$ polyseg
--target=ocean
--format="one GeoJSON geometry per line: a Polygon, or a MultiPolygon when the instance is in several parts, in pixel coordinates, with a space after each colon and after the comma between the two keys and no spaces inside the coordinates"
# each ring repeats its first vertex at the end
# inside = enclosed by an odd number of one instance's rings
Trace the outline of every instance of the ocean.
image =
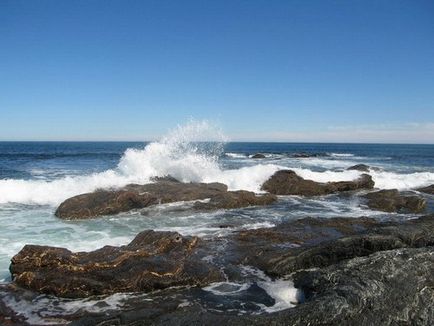
{"type": "MultiPolygon", "coordinates": [[[[90,251],[106,245],[126,245],[141,231],[147,229],[177,231],[184,235],[195,235],[203,237],[222,237],[229,232],[246,229],[271,227],[283,221],[307,216],[318,217],[354,217],[367,216],[382,219],[408,219],[418,216],[385,213],[368,209],[357,196],[333,195],[309,198],[294,196],[281,197],[276,203],[266,207],[199,212],[175,209],[185,203],[174,203],[146,209],[146,213],[134,211],[117,215],[87,220],[65,221],[54,217],[55,208],[64,200],[72,196],[102,188],[118,187],[131,183],[148,183],[151,177],[170,175],[184,182],[221,182],[227,184],[230,190],[242,189],[259,192],[262,184],[276,171],[282,169],[291,169],[304,178],[321,182],[357,179],[361,172],[346,169],[361,162],[375,168],[370,171],[377,188],[407,190],[434,184],[434,145],[297,143],[233,142],[218,139],[211,142],[195,141],[197,137],[181,128],[158,141],[145,143],[141,142],[0,142],[0,283],[7,283],[11,281],[8,269],[12,257],[26,244],[35,244],[65,247],[74,251],[90,251]],[[258,159],[251,158],[256,153],[264,154],[266,158],[258,159]],[[220,228],[218,224],[232,224],[235,228],[220,228]]],[[[434,205],[432,196],[426,196],[428,203],[427,211],[433,211],[434,205]]],[[[19,308],[31,315],[27,306],[19,308]]],[[[203,291],[216,291],[211,286],[203,291]]]]}

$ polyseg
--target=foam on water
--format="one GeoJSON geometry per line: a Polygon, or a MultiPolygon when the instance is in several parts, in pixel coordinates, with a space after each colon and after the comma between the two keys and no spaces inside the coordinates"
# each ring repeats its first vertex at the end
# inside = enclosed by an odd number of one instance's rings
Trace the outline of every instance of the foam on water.
{"type": "Polygon", "coordinates": [[[396,173],[384,171],[369,171],[375,182],[375,187],[383,189],[394,189],[405,190],[417,188],[426,186],[430,185],[434,183],[434,173],[428,172],[418,172],[405,174],[403,173],[396,173]]]}
{"type": "Polygon", "coordinates": [[[354,154],[348,153],[330,153],[329,155],[333,157],[345,157],[343,158],[350,157],[354,157],[354,154]]]}
{"type": "Polygon", "coordinates": [[[61,325],[71,323],[68,320],[62,319],[61,315],[73,315],[74,313],[86,311],[90,313],[99,313],[112,310],[116,310],[122,307],[125,299],[133,295],[125,293],[118,293],[107,297],[99,299],[70,299],[58,298],[51,296],[42,295],[35,298],[21,298],[18,300],[12,296],[8,295],[4,296],[2,300],[8,307],[14,311],[19,312],[21,316],[25,318],[27,323],[31,325],[61,325]]]}
{"type": "MultiPolygon", "coordinates": [[[[11,203],[46,205],[56,206],[65,199],[78,194],[93,191],[99,188],[121,187],[129,183],[147,183],[155,176],[163,176],[170,175],[184,182],[221,182],[228,185],[230,190],[247,190],[259,192],[262,184],[274,173],[280,169],[290,168],[305,179],[321,182],[353,180],[361,176],[359,171],[327,171],[319,172],[311,170],[311,166],[318,166],[344,169],[353,163],[354,155],[343,153],[331,153],[331,159],[308,158],[302,161],[284,158],[280,155],[267,154],[267,159],[257,162],[251,159],[248,166],[244,166],[237,169],[222,169],[218,161],[223,153],[223,145],[226,138],[222,135],[221,131],[205,121],[201,121],[179,126],[159,141],[153,142],[142,149],[129,149],[125,151],[116,168],[88,175],[63,177],[50,181],[39,179],[30,180],[14,179],[0,180],[0,204],[11,203]]],[[[381,171],[371,171],[377,188],[388,188],[409,189],[434,183],[434,173],[428,172],[421,172],[405,174],[381,171]]],[[[245,155],[235,153],[225,154],[235,159],[245,155]]]]}

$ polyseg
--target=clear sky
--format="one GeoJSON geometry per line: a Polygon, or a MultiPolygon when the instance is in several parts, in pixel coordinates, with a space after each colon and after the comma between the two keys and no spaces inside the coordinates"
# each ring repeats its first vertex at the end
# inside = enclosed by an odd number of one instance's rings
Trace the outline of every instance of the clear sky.
{"type": "Polygon", "coordinates": [[[232,140],[413,142],[434,143],[434,1],[402,0],[343,0],[339,1],[313,0],[216,1],[42,0],[0,0],[0,140],[148,140],[162,135],[170,128],[191,118],[216,121],[232,140]]]}

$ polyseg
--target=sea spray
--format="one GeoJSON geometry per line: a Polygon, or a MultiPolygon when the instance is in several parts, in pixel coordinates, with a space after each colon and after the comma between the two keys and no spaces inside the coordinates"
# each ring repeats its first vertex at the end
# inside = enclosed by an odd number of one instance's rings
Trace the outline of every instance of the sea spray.
{"type": "Polygon", "coordinates": [[[178,126],[159,141],[152,142],[141,149],[127,149],[116,168],[101,172],[88,175],[61,178],[53,181],[35,180],[22,180],[12,179],[0,180],[0,204],[10,202],[28,204],[57,205],[67,198],[79,194],[93,191],[100,188],[112,188],[121,187],[131,183],[145,183],[150,182],[152,177],[171,175],[185,182],[196,182],[204,180],[207,174],[219,175],[218,157],[222,155],[225,138],[222,132],[216,127],[206,121],[191,121],[185,125],[178,126]]]}
{"type": "MultiPolygon", "coordinates": [[[[224,170],[219,163],[220,158],[230,157],[240,159],[233,154],[224,156],[224,146],[227,139],[219,128],[206,121],[191,121],[184,125],[178,126],[158,141],[152,142],[140,149],[127,149],[122,156],[116,168],[97,173],[78,176],[71,176],[63,177],[50,181],[38,179],[25,180],[21,179],[8,179],[0,180],[0,204],[11,203],[45,205],[56,206],[66,199],[78,194],[95,191],[100,188],[115,188],[124,186],[130,183],[136,183],[141,184],[151,182],[152,177],[170,175],[184,182],[220,182],[226,184],[230,190],[247,190],[257,192],[261,192],[261,186],[272,174],[281,169],[292,169],[303,178],[320,182],[353,180],[360,176],[361,172],[341,170],[353,164],[354,157],[349,154],[341,155],[340,159],[310,158],[299,160],[273,155],[262,160],[252,160],[245,156],[246,166],[224,170]],[[313,171],[317,164],[334,170],[313,171]],[[310,169],[309,161],[313,165],[310,169]]],[[[370,171],[377,188],[396,188],[401,190],[412,189],[434,183],[434,172],[416,172],[406,174],[381,170],[370,171]]]]}

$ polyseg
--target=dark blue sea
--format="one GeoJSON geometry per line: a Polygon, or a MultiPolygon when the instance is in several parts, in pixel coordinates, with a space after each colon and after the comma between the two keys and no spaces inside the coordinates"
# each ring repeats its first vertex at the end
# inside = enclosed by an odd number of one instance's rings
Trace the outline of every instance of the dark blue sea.
{"type": "MultiPolygon", "coordinates": [[[[75,251],[89,251],[108,245],[119,245],[129,243],[137,233],[146,229],[177,231],[185,235],[197,235],[203,237],[221,237],[236,230],[271,227],[285,220],[308,216],[319,217],[333,217],[340,216],[353,217],[368,216],[381,219],[405,219],[417,217],[413,215],[388,214],[368,209],[359,197],[334,195],[310,198],[294,196],[281,197],[276,204],[266,207],[196,213],[192,211],[175,209],[185,203],[176,203],[148,209],[144,218],[143,212],[131,212],[84,221],[68,221],[60,220],[54,216],[55,209],[62,201],[72,196],[102,188],[115,188],[131,183],[146,183],[154,176],[170,175],[184,182],[221,182],[227,184],[230,190],[242,189],[259,192],[262,184],[276,171],[282,169],[291,169],[304,178],[321,182],[351,180],[357,178],[362,172],[346,169],[354,165],[363,163],[372,167],[370,171],[376,188],[412,191],[419,187],[434,184],[434,145],[364,144],[287,143],[198,142],[178,133],[153,142],[0,142],[0,282],[6,283],[10,282],[8,267],[12,257],[27,243],[65,247],[75,251]],[[227,223],[237,226],[231,229],[222,229],[217,225],[227,223]],[[265,158],[259,159],[251,158],[256,153],[264,154],[265,158]]],[[[31,307],[38,304],[34,302],[15,309],[22,310],[30,317],[43,324],[43,319],[36,316],[31,307]]],[[[433,211],[433,197],[424,194],[428,201],[428,212],[433,211]]],[[[211,287],[203,290],[213,292],[217,291],[211,287]]],[[[258,303],[258,307],[264,307],[263,303],[258,303]]],[[[57,302],[56,311],[60,309],[57,302]]]]}

